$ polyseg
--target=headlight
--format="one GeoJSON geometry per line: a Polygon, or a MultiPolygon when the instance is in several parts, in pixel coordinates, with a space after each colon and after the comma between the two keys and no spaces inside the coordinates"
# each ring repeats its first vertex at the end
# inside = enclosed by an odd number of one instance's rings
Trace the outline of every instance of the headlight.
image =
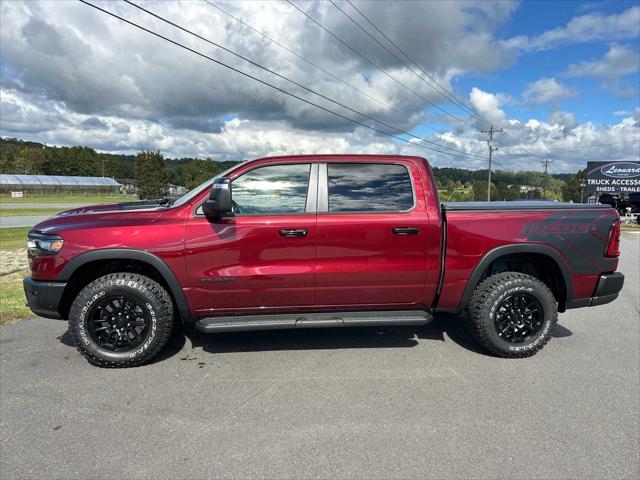
{"type": "Polygon", "coordinates": [[[28,246],[28,256],[31,257],[57,254],[61,249],[63,245],[63,240],[60,236],[51,234],[42,234],[31,231],[28,234],[27,248],[28,246]]]}

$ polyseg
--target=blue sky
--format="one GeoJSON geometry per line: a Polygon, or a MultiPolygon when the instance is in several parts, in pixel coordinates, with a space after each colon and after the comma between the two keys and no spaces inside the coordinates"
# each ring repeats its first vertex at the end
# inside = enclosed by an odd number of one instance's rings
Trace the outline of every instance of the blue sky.
{"type": "MultiPolygon", "coordinates": [[[[550,50],[522,54],[510,67],[487,76],[473,75],[462,77],[456,87],[463,91],[467,91],[476,86],[486,91],[499,91],[518,99],[527,85],[541,77],[554,77],[563,83],[576,90],[576,96],[562,100],[559,105],[562,109],[572,112],[580,123],[589,121],[601,124],[615,123],[620,119],[613,112],[627,111],[631,113],[638,105],[638,96],[627,98],[620,98],[610,91],[603,89],[600,82],[595,77],[567,77],[566,72],[569,65],[602,57],[609,48],[610,42],[599,40],[582,43],[560,45],[550,50]]],[[[610,15],[623,13],[640,2],[624,1],[583,2],[571,1],[526,1],[519,4],[511,19],[498,33],[503,38],[510,38],[519,35],[535,36],[552,29],[564,26],[574,18],[594,12],[610,15]]],[[[521,119],[546,117],[555,106],[551,104],[544,104],[533,106],[505,106],[505,112],[521,119]]],[[[624,84],[638,88],[640,81],[638,71],[621,78],[624,84]]],[[[636,38],[614,42],[640,52],[640,38],[636,38]]]]}
{"type": "Polygon", "coordinates": [[[533,168],[543,156],[553,159],[556,172],[577,171],[589,160],[638,160],[640,139],[640,2],[494,2],[484,1],[442,2],[334,0],[336,4],[305,0],[260,2],[211,0],[218,6],[298,53],[298,58],[241,25],[229,15],[202,1],[140,1],[141,6],[353,109],[347,110],[255,67],[126,3],[94,0],[100,6],[315,103],[412,142],[404,143],[341,119],[175,47],[76,1],[1,2],[3,27],[0,31],[0,134],[58,145],[87,145],[101,151],[133,153],[142,149],[158,149],[168,156],[231,159],[298,153],[384,153],[424,155],[435,165],[486,168],[486,135],[481,132],[491,124],[506,131],[496,137],[502,164],[511,169],[533,168]],[[457,108],[372,40],[363,29],[394,50],[365,20],[369,19],[442,85],[473,110],[474,116],[457,108]],[[306,14],[378,66],[374,67],[317,26],[306,14]],[[431,106],[431,102],[458,117],[447,117],[431,106]],[[303,57],[326,69],[324,73],[299,58],[303,57]],[[407,132],[437,144],[419,141],[401,132],[407,132]],[[340,9],[362,25],[360,29],[340,9]],[[339,84],[327,71],[345,81],[339,84]]]}

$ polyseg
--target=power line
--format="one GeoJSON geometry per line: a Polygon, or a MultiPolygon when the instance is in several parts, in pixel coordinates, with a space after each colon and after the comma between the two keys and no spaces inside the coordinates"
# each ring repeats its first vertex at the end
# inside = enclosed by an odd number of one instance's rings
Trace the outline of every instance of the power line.
{"type": "MultiPolygon", "coordinates": [[[[349,45],[348,43],[331,31],[310,15],[304,11],[290,0],[284,0],[288,3],[316,25],[326,32],[336,40],[377,69],[393,80],[431,105],[441,110],[441,108],[418,93],[411,89],[391,75],[363,54],[349,45]]],[[[371,36],[367,31],[350,17],[332,1],[332,2],[343,14],[371,36]]],[[[471,123],[463,119],[461,119],[453,115],[448,112],[444,111],[448,115],[471,126],[471,123]]],[[[505,132],[505,134],[515,142],[516,141],[505,132]]],[[[493,127],[488,120],[484,119],[488,123],[493,127]]],[[[371,37],[375,40],[379,43],[375,37],[371,37]]],[[[389,50],[382,45],[385,50],[389,50]]]]}
{"type": "Polygon", "coordinates": [[[363,54],[351,46],[345,41],[327,28],[314,18],[301,9],[290,0],[284,0],[288,3],[319,27],[339,42],[389,78],[427,103],[455,119],[471,126],[471,123],[461,118],[456,117],[440,107],[396,78],[380,67],[378,65],[363,54]]]}
{"type": "MultiPolygon", "coordinates": [[[[492,158],[492,163],[500,167],[501,167],[502,170],[510,172],[515,174],[517,172],[510,168],[505,166],[502,164],[496,161],[494,156],[493,160],[492,158]]],[[[497,147],[495,150],[494,148],[494,154],[497,155],[498,155],[497,151],[497,147]]]]}
{"type": "MultiPolygon", "coordinates": [[[[292,55],[310,65],[334,79],[347,86],[353,89],[361,94],[383,106],[404,116],[406,113],[393,106],[389,105],[381,100],[368,94],[357,87],[351,84],[292,50],[292,49],[253,27],[216,4],[214,4],[208,0],[203,0],[208,4],[214,8],[225,14],[247,28],[260,35],[286,51],[292,55]]],[[[426,128],[434,132],[438,133],[438,130],[428,125],[425,125],[426,128]]]]}
{"type": "MultiPolygon", "coordinates": [[[[423,73],[437,83],[446,94],[440,93],[455,104],[469,111],[474,117],[485,122],[490,125],[492,130],[496,132],[493,128],[492,122],[477,114],[466,106],[463,101],[452,95],[449,95],[443,87],[425,71],[394,42],[362,12],[349,0],[346,0],[349,4],[356,11],[386,39],[406,57],[423,73]]],[[[436,88],[419,75],[403,61],[356,21],[352,17],[336,4],[334,0],[330,0],[331,4],[336,8],[347,18],[404,66],[417,76],[433,89],[438,92],[436,88]]],[[[498,131],[503,132],[512,142],[517,143],[514,138],[502,129],[498,131]]],[[[291,2],[291,0],[286,0],[309,18],[313,20],[312,18],[291,2]]],[[[470,125],[471,124],[445,111],[449,115],[470,125]]],[[[318,25],[322,27],[318,22],[314,20],[318,25]]],[[[525,146],[521,148],[527,150],[525,146]]],[[[332,33],[325,29],[328,33],[332,33]]],[[[444,110],[438,107],[440,110],[444,110]]]]}
{"type": "Polygon", "coordinates": [[[467,111],[479,119],[491,125],[490,121],[478,114],[472,109],[467,106],[465,102],[457,97],[452,93],[448,92],[446,88],[427,72],[410,56],[387,35],[350,0],[346,0],[349,5],[357,12],[380,34],[392,45],[419,70],[439,87],[439,93],[463,109],[467,111]]]}
{"type": "MultiPolygon", "coordinates": [[[[514,143],[514,144],[519,142],[511,136],[508,132],[501,129],[501,132],[514,143]]],[[[519,146],[516,148],[520,148],[526,151],[531,155],[537,158],[542,160],[542,157],[539,157],[537,154],[530,152],[528,148],[523,146],[519,146]]]]}
{"type": "MultiPolygon", "coordinates": [[[[367,35],[372,39],[388,53],[392,56],[398,61],[406,68],[415,75],[427,85],[438,93],[442,94],[432,85],[419,75],[408,65],[400,58],[391,51],[361,25],[346,12],[336,3],[332,0],[329,0],[332,5],[337,9],[348,19],[367,35]]],[[[460,121],[465,121],[438,106],[437,108],[448,115],[460,121]]]]}
{"type": "Polygon", "coordinates": [[[130,25],[141,30],[201,57],[258,82],[271,88],[281,93],[292,97],[333,115],[381,134],[388,136],[417,147],[443,154],[463,158],[471,158],[467,155],[458,155],[448,152],[443,152],[430,147],[418,144],[404,138],[397,136],[363,123],[310,101],[241,70],[189,47],[116,14],[100,7],[85,0],[77,0],[80,2],[130,25]]]}
{"type": "Polygon", "coordinates": [[[171,21],[128,0],[122,0],[130,5],[158,19],[195,37],[219,48],[273,75],[283,79],[304,90],[350,111],[395,131],[440,148],[469,156],[474,156],[474,155],[418,136],[370,116],[322,94],[295,81],[241,55],[229,49],[186,28],[171,21]]]}
{"type": "Polygon", "coordinates": [[[362,90],[356,87],[318,65],[292,50],[292,49],[253,27],[224,9],[208,0],[204,0],[207,4],[223,13],[250,30],[260,35],[281,48],[288,52],[292,55],[326,74],[332,78],[349,87],[361,94],[387,108],[392,109],[395,108],[380,100],[368,94],[362,90]]]}

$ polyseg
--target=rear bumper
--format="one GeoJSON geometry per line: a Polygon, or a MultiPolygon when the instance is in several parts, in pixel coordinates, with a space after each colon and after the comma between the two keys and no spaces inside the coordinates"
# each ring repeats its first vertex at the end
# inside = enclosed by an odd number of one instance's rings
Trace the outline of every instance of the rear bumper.
{"type": "Polygon", "coordinates": [[[62,319],[59,309],[65,287],[67,282],[36,281],[29,277],[23,279],[23,284],[28,306],[35,314],[43,317],[55,319],[62,319]]]}
{"type": "Polygon", "coordinates": [[[624,275],[618,271],[611,274],[602,275],[599,280],[592,298],[579,299],[568,302],[567,308],[575,308],[601,305],[609,303],[616,299],[624,284],[624,275]]]}
{"type": "Polygon", "coordinates": [[[598,282],[594,295],[591,299],[589,306],[594,306],[608,303],[616,299],[624,284],[624,275],[619,272],[614,272],[616,273],[601,276],[598,282]]]}

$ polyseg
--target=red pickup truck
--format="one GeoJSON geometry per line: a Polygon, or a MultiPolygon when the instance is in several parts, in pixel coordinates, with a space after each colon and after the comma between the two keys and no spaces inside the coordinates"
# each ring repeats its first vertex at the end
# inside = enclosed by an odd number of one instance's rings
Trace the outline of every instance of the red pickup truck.
{"type": "Polygon", "coordinates": [[[580,205],[546,202],[440,203],[431,167],[424,158],[404,156],[314,155],[267,158],[241,163],[174,201],[150,201],[91,206],[66,211],[35,226],[28,236],[28,252],[32,275],[23,281],[28,303],[34,314],[67,320],[80,352],[94,365],[109,367],[139,366],[162,350],[176,324],[191,323],[204,332],[289,328],[428,324],[436,312],[465,312],[475,338],[492,354],[504,357],[532,356],[549,341],[558,313],[570,308],[600,305],[616,299],[625,278],[618,271],[620,225],[617,211],[605,205],[580,205]]]}

